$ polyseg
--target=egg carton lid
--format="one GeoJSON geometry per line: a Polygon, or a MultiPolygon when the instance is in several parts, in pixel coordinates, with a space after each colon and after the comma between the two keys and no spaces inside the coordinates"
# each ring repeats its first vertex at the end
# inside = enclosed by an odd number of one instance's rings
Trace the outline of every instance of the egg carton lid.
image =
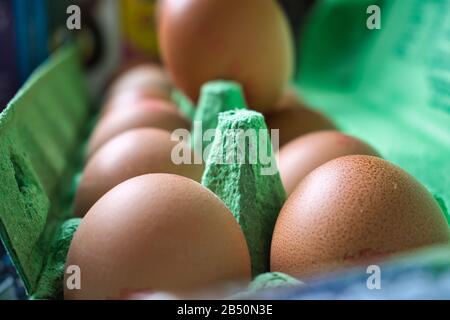
{"type": "Polygon", "coordinates": [[[450,225],[450,218],[447,208],[450,202],[450,103],[448,89],[450,81],[448,44],[448,31],[450,27],[450,1],[440,1],[404,2],[392,0],[326,0],[315,2],[302,35],[300,52],[298,58],[300,72],[295,76],[294,83],[305,103],[324,113],[335,122],[342,131],[362,139],[377,149],[384,158],[404,169],[426,186],[440,204],[450,225]],[[371,19],[376,18],[374,9],[379,13],[379,28],[367,27],[371,19]]]}

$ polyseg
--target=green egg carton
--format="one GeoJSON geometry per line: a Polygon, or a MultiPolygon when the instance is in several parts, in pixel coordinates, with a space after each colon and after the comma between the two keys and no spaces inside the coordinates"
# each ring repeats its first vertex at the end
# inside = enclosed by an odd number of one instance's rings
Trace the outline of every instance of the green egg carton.
{"type": "MultiPolygon", "coordinates": [[[[447,207],[450,201],[450,117],[442,87],[427,86],[424,79],[431,79],[432,84],[450,82],[450,73],[431,74],[439,60],[427,60],[418,53],[431,42],[429,52],[445,46],[445,28],[430,32],[435,27],[432,12],[450,12],[444,1],[421,2],[420,9],[426,11],[418,37],[409,39],[404,26],[412,24],[418,1],[402,2],[390,0],[323,0],[316,4],[306,25],[298,65],[300,70],[293,82],[305,103],[327,114],[342,130],[365,140],[379,150],[386,159],[402,167],[425,185],[435,196],[449,220],[447,207]],[[380,31],[365,28],[367,6],[377,3],[382,9],[383,22],[380,31]],[[345,32],[335,33],[344,25],[345,32]]],[[[76,48],[69,46],[60,49],[36,71],[0,116],[0,232],[1,238],[31,298],[52,299],[62,298],[64,260],[72,237],[81,219],[72,218],[70,209],[77,172],[82,163],[83,147],[93,115],[84,77],[76,48]]],[[[282,274],[267,274],[271,231],[286,196],[278,175],[261,175],[262,163],[224,165],[215,161],[221,146],[213,142],[202,183],[218,195],[230,209],[240,224],[249,245],[253,275],[257,278],[249,289],[287,284],[302,284],[282,274]]],[[[262,114],[248,110],[238,84],[226,81],[207,83],[197,108],[177,90],[173,96],[183,113],[193,120],[205,120],[201,131],[218,126],[219,131],[230,129],[266,129],[262,114]]],[[[267,147],[272,157],[271,144],[266,141],[257,147],[267,147]]],[[[194,126],[194,138],[200,134],[194,126]]]]}
{"type": "MultiPolygon", "coordinates": [[[[72,217],[71,208],[78,170],[83,163],[83,147],[91,121],[95,116],[91,110],[91,102],[87,93],[85,80],[75,46],[69,46],[61,49],[39,68],[11,102],[0,117],[0,178],[2,182],[0,188],[0,224],[1,238],[25,286],[28,296],[38,299],[62,299],[64,264],[71,239],[81,220],[72,217]]],[[[218,195],[230,209],[240,224],[249,245],[254,277],[269,271],[269,257],[271,237],[277,216],[286,198],[279,174],[259,175],[267,164],[245,162],[231,166],[216,163],[214,159],[209,159],[202,183],[218,195]]],[[[198,136],[202,148],[201,134],[203,130],[218,128],[222,131],[229,129],[267,129],[262,114],[247,109],[240,84],[229,81],[213,81],[203,86],[202,98],[196,112],[188,100],[179,93],[180,105],[194,121],[202,121],[203,127],[193,129],[193,136],[198,136]]],[[[256,148],[265,148],[272,168],[275,162],[268,132],[264,131],[264,143],[257,143],[256,148]]],[[[222,144],[212,144],[211,155],[216,155],[222,144]]],[[[234,145],[235,140],[227,140],[228,145],[234,145]]],[[[270,275],[263,278],[272,281],[270,275]]],[[[247,149],[252,142],[247,141],[247,149]]]]}
{"type": "Polygon", "coordinates": [[[71,219],[70,205],[71,179],[80,160],[80,142],[84,137],[85,127],[90,114],[90,101],[85,85],[85,81],[76,49],[70,46],[61,49],[39,68],[35,72],[0,115],[0,233],[2,241],[20,276],[30,297],[45,298],[54,298],[60,296],[62,288],[55,288],[54,276],[61,277],[62,265],[53,263],[64,246],[64,241],[70,243],[67,232],[77,224],[77,219],[71,219]]]}

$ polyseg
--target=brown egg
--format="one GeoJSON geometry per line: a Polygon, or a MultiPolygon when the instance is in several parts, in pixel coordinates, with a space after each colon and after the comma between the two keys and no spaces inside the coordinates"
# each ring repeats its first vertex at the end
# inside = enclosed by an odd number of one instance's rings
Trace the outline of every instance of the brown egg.
{"type": "Polygon", "coordinates": [[[172,87],[171,82],[165,70],[160,66],[156,64],[146,63],[140,63],[142,64],[135,65],[123,72],[114,80],[108,91],[108,95],[112,96],[119,93],[130,90],[141,90],[153,93],[154,97],[170,100],[172,87]]]}
{"type": "Polygon", "coordinates": [[[66,266],[77,265],[81,271],[81,290],[71,290],[65,285],[64,294],[65,299],[112,299],[125,296],[127,293],[147,290],[177,293],[200,289],[235,280],[249,281],[251,276],[250,259],[245,238],[236,220],[224,204],[210,191],[191,179],[169,174],[149,174],[130,179],[114,188],[98,201],[85,217],[74,236],[68,254],[66,266]]]}
{"type": "Polygon", "coordinates": [[[277,2],[273,0],[212,0],[164,0],[160,9],[159,34],[162,58],[175,85],[194,101],[198,100],[200,88],[205,82],[218,79],[238,81],[243,87],[247,102],[254,109],[265,112],[274,108],[293,72],[293,45],[287,20],[277,2]]]}
{"type": "Polygon", "coordinates": [[[279,215],[273,235],[271,253],[271,271],[280,271],[292,275],[305,277],[350,266],[369,264],[396,253],[434,244],[448,242],[450,238],[448,226],[438,204],[430,193],[413,177],[398,167],[382,159],[376,157],[356,155],[343,157],[330,161],[311,172],[300,184],[286,202],[279,215]]]}
{"type": "MultiPolygon", "coordinates": [[[[293,107],[304,107],[304,105],[301,101],[299,96],[297,92],[294,88],[289,88],[284,91],[284,92],[281,97],[276,104],[276,110],[281,110],[293,107]]],[[[270,111],[272,112],[276,112],[275,109],[274,111],[270,111]]]]}
{"type": "MultiPolygon", "coordinates": [[[[175,164],[171,157],[172,151],[179,141],[171,141],[171,133],[162,129],[150,128],[140,128],[131,130],[121,134],[110,140],[99,149],[88,162],[82,176],[75,200],[75,207],[74,211],[76,215],[82,217],[94,204],[99,199],[106,193],[114,187],[124,181],[137,176],[150,173],[171,173],[187,177],[197,181],[201,181],[203,170],[203,166],[193,164],[193,152],[191,152],[191,164],[175,164]]],[[[190,146],[185,144],[183,150],[190,150],[190,146]]]]}
{"type": "Polygon", "coordinates": [[[154,127],[172,131],[179,128],[189,129],[190,125],[189,121],[175,111],[173,105],[167,101],[157,100],[144,100],[136,104],[128,106],[127,108],[112,111],[100,119],[90,139],[88,149],[88,157],[92,156],[103,144],[115,136],[128,130],[137,128],[148,127],[154,127]]]}
{"type": "MultiPolygon", "coordinates": [[[[330,119],[327,118],[322,114],[317,111],[302,106],[299,104],[289,107],[285,104],[278,110],[265,115],[265,120],[269,129],[279,129],[279,147],[283,146],[298,137],[311,132],[322,130],[337,130],[337,128],[330,119]]],[[[286,100],[282,103],[290,102],[286,100]]]]}
{"type": "Polygon", "coordinates": [[[278,167],[283,184],[288,195],[292,192],[301,181],[305,177],[316,168],[329,161],[342,156],[349,155],[366,155],[379,156],[378,152],[368,144],[356,138],[337,131],[319,131],[299,137],[281,148],[278,154],[278,167]]]}
{"type": "Polygon", "coordinates": [[[119,109],[126,110],[130,105],[134,105],[140,103],[145,100],[166,100],[161,102],[167,106],[167,110],[171,110],[179,114],[178,108],[165,97],[159,95],[151,89],[130,89],[113,95],[107,99],[104,105],[101,110],[101,117],[103,117],[107,114],[114,110],[119,109]]]}

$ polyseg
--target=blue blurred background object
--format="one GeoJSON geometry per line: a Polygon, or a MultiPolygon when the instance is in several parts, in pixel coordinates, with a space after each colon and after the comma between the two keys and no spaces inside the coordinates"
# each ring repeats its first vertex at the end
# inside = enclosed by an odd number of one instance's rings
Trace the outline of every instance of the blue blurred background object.
{"type": "Polygon", "coordinates": [[[49,53],[48,44],[48,27],[47,0],[0,0],[0,41],[2,49],[0,63],[0,111],[4,109],[7,103],[13,96],[17,90],[26,80],[33,70],[47,58],[49,53]]]}
{"type": "Polygon", "coordinates": [[[18,276],[12,263],[4,248],[2,243],[0,241],[0,300],[8,300],[27,299],[24,287],[21,280],[18,276]]]}
{"type": "Polygon", "coordinates": [[[379,264],[380,287],[375,289],[367,284],[372,274],[365,268],[358,268],[328,275],[323,277],[306,281],[306,286],[295,288],[277,289],[257,293],[250,298],[255,299],[294,300],[410,300],[450,300],[450,245],[444,245],[427,248],[410,254],[401,258],[379,264]]]}
{"type": "Polygon", "coordinates": [[[15,32],[13,22],[13,5],[11,1],[4,0],[0,0],[0,41],[2,50],[0,62],[0,111],[4,108],[9,99],[13,96],[19,85],[15,40],[15,32]]]}

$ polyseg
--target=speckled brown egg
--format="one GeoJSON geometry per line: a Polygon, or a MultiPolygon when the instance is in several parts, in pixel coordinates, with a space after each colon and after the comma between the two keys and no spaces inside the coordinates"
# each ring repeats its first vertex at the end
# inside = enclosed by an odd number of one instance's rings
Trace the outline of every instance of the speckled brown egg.
{"type": "Polygon", "coordinates": [[[333,159],[347,155],[366,155],[379,156],[378,152],[372,147],[366,143],[356,138],[337,131],[318,131],[297,138],[281,148],[278,154],[278,166],[281,178],[287,194],[290,194],[306,175],[321,165],[333,159]]]}
{"type": "Polygon", "coordinates": [[[240,227],[227,207],[210,191],[191,179],[169,174],[149,174],[130,179],[114,188],[98,201],[85,217],[74,235],[68,254],[66,266],[77,265],[81,271],[81,290],[70,290],[65,285],[64,294],[65,299],[114,299],[138,291],[147,291],[177,293],[190,292],[232,281],[249,281],[251,277],[250,259],[246,241],[240,227]]]}
{"type": "Polygon", "coordinates": [[[162,56],[168,72],[176,85],[193,101],[197,101],[201,85],[209,81],[220,79],[237,81],[242,85],[249,106],[253,109],[263,112],[273,109],[288,83],[293,72],[293,45],[287,19],[277,1],[271,0],[182,0],[164,0],[159,10],[159,35],[162,56]]]}
{"type": "Polygon", "coordinates": [[[187,177],[197,181],[201,180],[204,165],[195,165],[193,159],[193,151],[189,151],[191,156],[186,158],[192,161],[188,163],[176,164],[172,158],[172,150],[181,143],[183,150],[191,150],[189,145],[184,142],[172,141],[170,132],[161,129],[149,128],[141,128],[127,131],[110,140],[99,149],[88,162],[85,168],[76,194],[74,211],[77,216],[83,216],[93,206],[96,201],[114,187],[124,181],[137,176],[150,173],[171,173],[187,177]]]}
{"type": "Polygon", "coordinates": [[[311,132],[323,130],[336,130],[337,128],[332,121],[319,112],[303,106],[300,103],[289,106],[285,104],[292,102],[292,97],[286,97],[286,95],[277,108],[278,110],[265,115],[265,120],[269,129],[279,129],[279,146],[281,147],[300,136],[304,135],[311,132]]]}
{"type": "Polygon", "coordinates": [[[369,264],[397,253],[435,244],[448,242],[450,239],[448,226],[439,206],[429,192],[413,177],[398,167],[378,157],[357,155],[343,157],[330,161],[311,172],[298,186],[282,208],[274,230],[271,252],[271,271],[278,271],[298,276],[305,277],[335,270],[345,267],[369,264]]]}
{"type": "Polygon", "coordinates": [[[163,98],[170,100],[172,85],[170,80],[165,70],[160,66],[156,64],[146,63],[141,63],[128,68],[117,77],[111,85],[108,91],[108,95],[112,96],[128,90],[142,90],[153,94],[154,97],[163,98]]]}
{"type": "Polygon", "coordinates": [[[180,128],[190,129],[190,122],[176,111],[174,111],[174,105],[166,101],[153,99],[151,100],[147,99],[122,109],[117,109],[108,113],[105,117],[101,118],[94,131],[90,139],[88,147],[88,157],[92,156],[104,143],[119,134],[131,129],[147,127],[153,127],[173,131],[180,128]]]}

